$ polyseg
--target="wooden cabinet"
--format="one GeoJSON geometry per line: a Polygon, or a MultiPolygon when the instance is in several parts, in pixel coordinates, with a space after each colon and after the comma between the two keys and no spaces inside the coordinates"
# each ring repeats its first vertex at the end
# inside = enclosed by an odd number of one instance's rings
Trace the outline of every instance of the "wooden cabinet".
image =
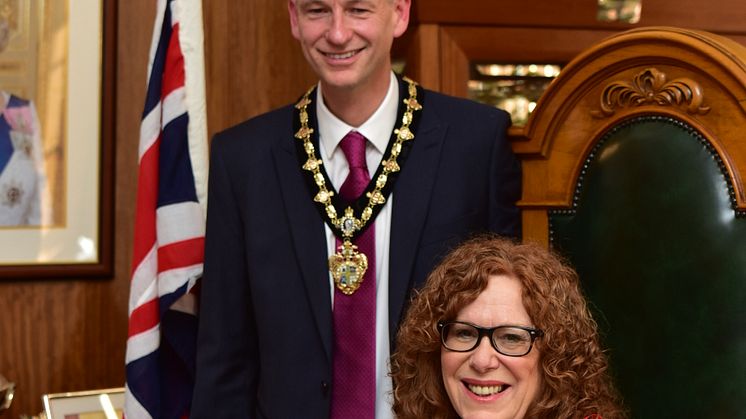
{"type": "MultiPolygon", "coordinates": [[[[746,6],[742,0],[715,0],[708,2],[693,0],[642,0],[640,19],[637,24],[598,21],[598,0],[564,0],[542,1],[508,0],[495,1],[481,0],[413,0],[410,29],[403,39],[397,40],[394,51],[395,58],[406,61],[405,73],[417,80],[425,87],[456,96],[469,97],[468,84],[474,63],[565,64],[580,53],[608,37],[629,29],[650,26],[670,26],[705,30],[728,37],[746,46],[746,6]]],[[[517,140],[525,136],[522,128],[514,126],[511,130],[512,139],[517,140]]]]}

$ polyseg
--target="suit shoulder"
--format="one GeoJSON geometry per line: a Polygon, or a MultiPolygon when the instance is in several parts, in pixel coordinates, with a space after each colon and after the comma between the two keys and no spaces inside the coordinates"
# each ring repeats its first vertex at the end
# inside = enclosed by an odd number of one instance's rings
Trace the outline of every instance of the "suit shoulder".
{"type": "Polygon", "coordinates": [[[278,134],[286,131],[290,134],[292,131],[293,105],[288,105],[281,108],[276,109],[249,119],[215,134],[212,141],[213,147],[218,146],[227,146],[234,143],[239,143],[243,144],[247,143],[270,142],[277,138],[278,134]]]}
{"type": "Polygon", "coordinates": [[[487,117],[491,118],[502,119],[510,118],[509,114],[504,110],[468,99],[452,96],[429,90],[425,90],[425,98],[424,102],[427,106],[431,106],[437,110],[450,114],[455,112],[459,114],[470,115],[475,115],[481,118],[487,117]]]}

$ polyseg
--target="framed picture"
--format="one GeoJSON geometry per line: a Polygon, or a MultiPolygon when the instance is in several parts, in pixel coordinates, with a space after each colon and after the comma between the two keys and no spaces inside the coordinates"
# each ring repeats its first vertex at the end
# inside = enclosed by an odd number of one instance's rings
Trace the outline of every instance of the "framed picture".
{"type": "Polygon", "coordinates": [[[43,396],[44,410],[47,419],[122,419],[124,402],[124,388],[113,388],[100,390],[68,393],[50,394],[43,396]]]}
{"type": "Polygon", "coordinates": [[[0,278],[67,277],[104,276],[112,273],[114,100],[116,0],[0,0],[0,241],[3,245],[0,254],[0,278]]]}

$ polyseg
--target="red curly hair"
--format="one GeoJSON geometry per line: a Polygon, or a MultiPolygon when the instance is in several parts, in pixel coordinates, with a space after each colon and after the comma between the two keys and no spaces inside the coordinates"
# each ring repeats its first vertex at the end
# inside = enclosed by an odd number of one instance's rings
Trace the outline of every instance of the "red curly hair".
{"type": "Polygon", "coordinates": [[[454,319],[461,309],[475,300],[486,287],[490,276],[507,275],[518,279],[523,284],[523,303],[535,326],[546,333],[534,345],[540,352],[540,366],[542,373],[542,389],[525,417],[550,419],[581,418],[597,413],[605,419],[627,418],[609,375],[607,360],[600,346],[596,323],[592,318],[580,289],[577,274],[555,254],[535,244],[518,244],[493,236],[480,236],[464,243],[448,255],[429,276],[426,284],[414,297],[398,333],[397,348],[391,359],[391,375],[394,382],[394,411],[399,419],[449,419],[458,417],[449,400],[442,380],[440,361],[441,344],[437,321],[454,319]]]}

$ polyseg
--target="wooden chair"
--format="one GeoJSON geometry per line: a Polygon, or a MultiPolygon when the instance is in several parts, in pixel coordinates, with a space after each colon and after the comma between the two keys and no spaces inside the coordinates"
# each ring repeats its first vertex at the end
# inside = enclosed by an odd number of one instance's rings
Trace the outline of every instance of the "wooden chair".
{"type": "Polygon", "coordinates": [[[522,201],[524,240],[539,241],[558,249],[576,267],[609,352],[614,376],[633,418],[658,417],[685,418],[746,417],[746,219],[746,192],[742,181],[746,168],[746,48],[732,41],[708,33],[665,27],[635,29],[606,39],[572,60],[543,96],[526,127],[525,136],[514,143],[515,150],[523,156],[524,188],[522,201]]]}

